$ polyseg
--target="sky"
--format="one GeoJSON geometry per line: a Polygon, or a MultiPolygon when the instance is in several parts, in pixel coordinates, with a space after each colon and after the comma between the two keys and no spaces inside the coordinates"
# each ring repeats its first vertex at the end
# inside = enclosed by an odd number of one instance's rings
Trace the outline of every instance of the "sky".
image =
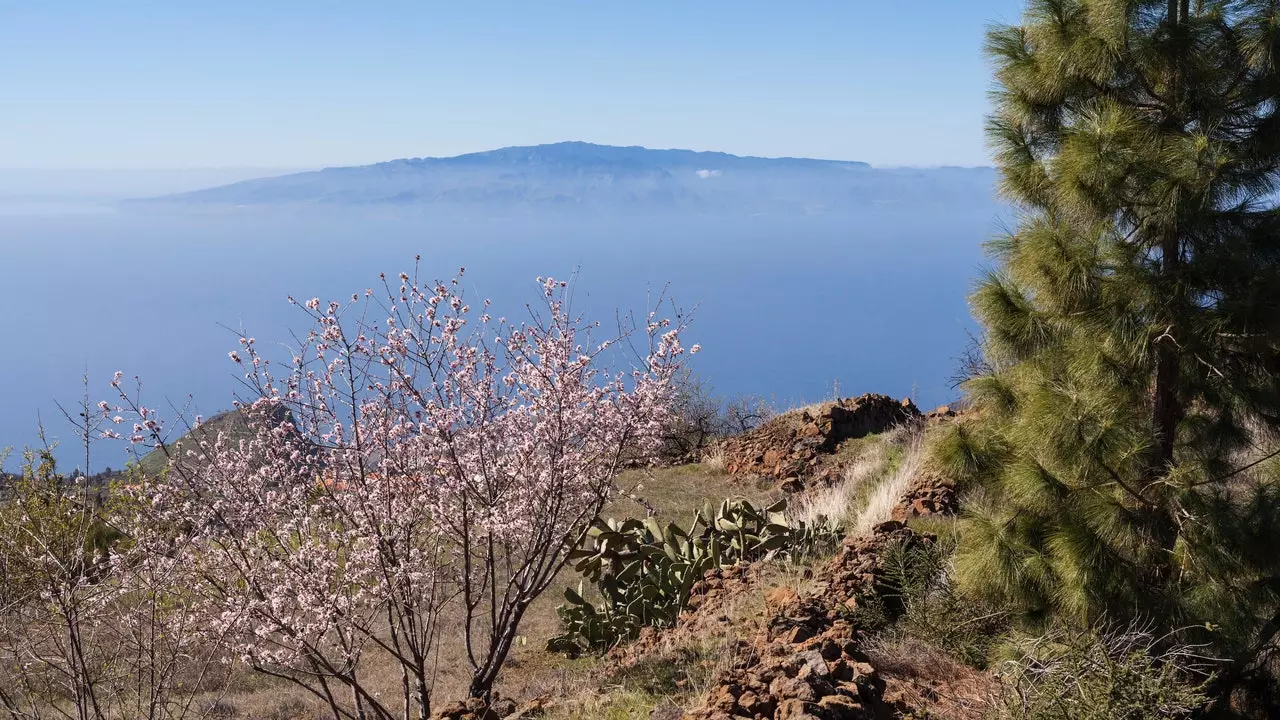
{"type": "Polygon", "coordinates": [[[574,140],[611,144],[864,161],[877,165],[979,165],[991,162],[981,131],[992,79],[981,49],[985,26],[1019,19],[1021,0],[801,1],[496,2],[225,0],[218,2],[58,0],[0,0],[0,168],[81,169],[308,167],[361,164],[405,157],[446,156],[507,146],[574,140]]]}

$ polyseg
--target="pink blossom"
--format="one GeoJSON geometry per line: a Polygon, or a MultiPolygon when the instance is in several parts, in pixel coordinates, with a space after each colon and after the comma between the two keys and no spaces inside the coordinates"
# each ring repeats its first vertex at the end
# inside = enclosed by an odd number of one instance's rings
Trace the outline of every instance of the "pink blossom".
{"type": "MultiPolygon", "coordinates": [[[[197,438],[187,450],[192,460],[171,459],[169,472],[134,490],[143,513],[132,529],[137,544],[180,568],[204,620],[249,666],[283,674],[316,667],[360,667],[364,645],[387,637],[389,630],[429,651],[448,602],[469,632],[473,683],[491,683],[506,656],[525,607],[545,589],[613,493],[615,476],[627,466],[653,458],[672,413],[673,381],[682,364],[681,326],[650,315],[636,333],[647,333],[651,355],[629,368],[602,368],[606,348],[631,332],[599,342],[589,336],[598,326],[568,312],[568,283],[540,277],[541,303],[528,321],[517,326],[484,314],[476,324],[457,280],[424,284],[401,272],[401,286],[384,285],[382,324],[338,312],[335,303],[322,315],[318,298],[305,304],[313,326],[282,376],[258,352],[252,338],[242,338],[247,380],[257,397],[241,407],[250,435],[197,438]],[[175,547],[171,527],[192,528],[175,547]],[[495,616],[504,627],[481,630],[495,616]]],[[[138,417],[133,440],[162,448],[161,424],[123,391],[124,404],[138,417]]],[[[358,682],[354,671],[329,683],[358,682]]]]}

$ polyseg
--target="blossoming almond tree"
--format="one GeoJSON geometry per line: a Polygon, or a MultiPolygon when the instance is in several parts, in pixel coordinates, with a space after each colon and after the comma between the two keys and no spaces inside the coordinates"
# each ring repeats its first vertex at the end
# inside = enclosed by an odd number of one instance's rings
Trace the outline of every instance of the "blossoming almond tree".
{"type": "MultiPolygon", "coordinates": [[[[540,302],[520,324],[492,318],[487,300],[476,313],[464,297],[458,273],[452,281],[424,283],[406,274],[342,303],[313,300],[300,305],[313,323],[286,371],[280,373],[249,336],[230,358],[243,367],[254,397],[241,404],[242,432],[191,433],[164,475],[139,485],[135,534],[161,558],[182,557],[196,607],[252,668],[293,681],[326,701],[336,717],[392,717],[392,709],[370,691],[360,661],[373,648],[395,659],[402,671],[401,717],[427,717],[442,620],[458,618],[472,675],[470,694],[487,698],[529,604],[545,590],[609,498],[621,467],[653,456],[670,415],[673,379],[686,353],[679,340],[684,325],[649,314],[644,327],[627,326],[604,342],[591,338],[600,329],[570,311],[566,283],[540,278],[540,302]],[[631,372],[610,373],[600,366],[642,334],[650,347],[631,372]]],[[[119,423],[133,417],[133,442],[165,449],[162,423],[134,395],[121,390],[119,403],[102,408],[119,423]]]]}

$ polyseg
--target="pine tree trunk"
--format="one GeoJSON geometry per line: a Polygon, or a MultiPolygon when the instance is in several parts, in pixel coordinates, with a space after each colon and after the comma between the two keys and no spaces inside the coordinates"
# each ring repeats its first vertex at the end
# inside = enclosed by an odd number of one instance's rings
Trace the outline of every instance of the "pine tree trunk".
{"type": "Polygon", "coordinates": [[[1170,307],[1170,325],[1157,341],[1153,412],[1153,426],[1157,436],[1156,453],[1151,466],[1151,479],[1167,472],[1173,466],[1178,424],[1182,416],[1182,407],[1179,395],[1180,373],[1180,359],[1177,345],[1178,329],[1176,321],[1178,301],[1176,295],[1179,291],[1178,272],[1180,244],[1176,230],[1165,231],[1161,245],[1162,257],[1160,279],[1167,303],[1170,307]]]}
{"type": "MultiPolygon", "coordinates": [[[[1169,309],[1168,315],[1169,325],[1156,344],[1154,399],[1152,409],[1153,425],[1156,436],[1155,454],[1146,470],[1145,484],[1150,484],[1172,471],[1175,461],[1174,454],[1179,424],[1183,415],[1183,405],[1180,395],[1180,351],[1176,340],[1180,337],[1178,318],[1180,285],[1178,278],[1180,243],[1176,230],[1166,230],[1162,245],[1163,256],[1160,281],[1163,298],[1169,309]]],[[[1172,553],[1176,546],[1179,534],[1177,525],[1166,504],[1157,502],[1151,517],[1152,530],[1159,547],[1167,553],[1172,553]]],[[[1161,564],[1151,569],[1160,581],[1166,580],[1172,568],[1161,564]]]]}
{"type": "MultiPolygon", "coordinates": [[[[1181,257],[1181,245],[1176,222],[1177,207],[1175,206],[1160,239],[1161,263],[1157,292],[1164,302],[1165,318],[1169,324],[1157,341],[1152,423],[1156,436],[1156,452],[1149,469],[1149,481],[1168,472],[1173,465],[1178,423],[1181,419],[1182,409],[1178,391],[1180,382],[1180,361],[1178,349],[1179,328],[1177,321],[1181,308],[1178,295],[1182,291],[1178,276],[1181,257]]],[[[1178,116],[1181,110],[1182,76],[1180,53],[1175,62],[1168,95],[1171,105],[1166,123],[1172,131],[1182,126],[1178,116]]],[[[1168,22],[1172,31],[1176,34],[1176,28],[1185,21],[1189,5],[1188,0],[1168,0],[1168,22]]]]}

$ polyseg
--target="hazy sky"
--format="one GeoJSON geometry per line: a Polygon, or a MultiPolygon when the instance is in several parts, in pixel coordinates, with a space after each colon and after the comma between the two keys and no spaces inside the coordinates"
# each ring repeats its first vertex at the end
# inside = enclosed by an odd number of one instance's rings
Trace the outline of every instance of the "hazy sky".
{"type": "Polygon", "coordinates": [[[692,1],[363,2],[260,0],[192,1],[0,0],[0,168],[78,168],[297,167],[365,163],[401,157],[450,155],[502,146],[571,140],[869,161],[881,165],[986,164],[989,158],[981,133],[991,72],[980,51],[985,24],[1019,18],[1019,0],[952,0],[804,2],[692,1]]]}

